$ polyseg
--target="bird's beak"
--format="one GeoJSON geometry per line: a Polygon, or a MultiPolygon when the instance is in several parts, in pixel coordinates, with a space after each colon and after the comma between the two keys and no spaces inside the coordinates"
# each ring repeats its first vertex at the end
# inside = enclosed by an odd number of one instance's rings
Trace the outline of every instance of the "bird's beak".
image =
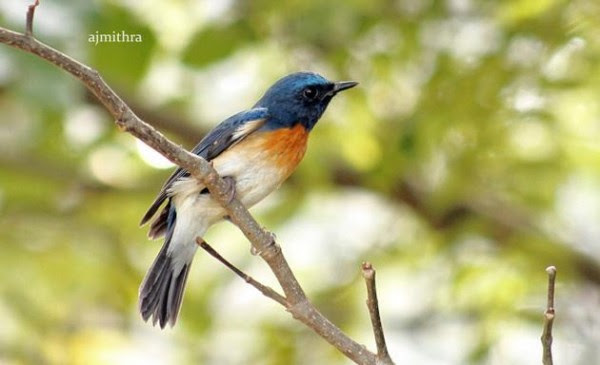
{"type": "Polygon", "coordinates": [[[351,81],[340,81],[342,82],[338,82],[334,83],[333,93],[334,95],[341,91],[355,87],[358,83],[359,82],[351,81]]]}

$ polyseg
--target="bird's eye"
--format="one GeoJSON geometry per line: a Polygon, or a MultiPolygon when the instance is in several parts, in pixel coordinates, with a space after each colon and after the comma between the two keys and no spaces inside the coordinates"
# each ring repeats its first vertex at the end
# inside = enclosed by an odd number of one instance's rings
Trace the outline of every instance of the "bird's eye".
{"type": "Polygon", "coordinates": [[[304,88],[303,95],[307,100],[314,100],[318,95],[318,91],[316,88],[312,87],[309,87],[305,89],[304,88]]]}

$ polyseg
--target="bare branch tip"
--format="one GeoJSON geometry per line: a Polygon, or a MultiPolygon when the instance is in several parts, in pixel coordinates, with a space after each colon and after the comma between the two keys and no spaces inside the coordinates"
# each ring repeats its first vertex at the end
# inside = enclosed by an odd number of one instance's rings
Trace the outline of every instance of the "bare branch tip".
{"type": "Polygon", "coordinates": [[[28,6],[27,14],[26,15],[26,30],[25,34],[28,38],[33,36],[33,29],[32,31],[33,25],[33,20],[36,7],[39,5],[39,0],[35,0],[34,4],[28,6]]]}
{"type": "Polygon", "coordinates": [[[375,274],[375,270],[371,263],[367,261],[362,263],[361,268],[362,274],[365,279],[371,280],[373,279],[375,274]]]}
{"type": "Polygon", "coordinates": [[[553,339],[552,336],[552,329],[555,316],[554,300],[555,292],[556,266],[550,266],[545,269],[548,275],[547,300],[547,305],[544,314],[543,332],[541,338],[543,351],[542,360],[543,365],[553,365],[552,346],[553,339]]]}
{"type": "Polygon", "coordinates": [[[363,278],[364,277],[367,289],[367,298],[366,302],[370,317],[377,348],[376,363],[383,365],[394,364],[389,354],[385,340],[384,332],[380,316],[378,300],[377,296],[375,275],[376,271],[372,264],[366,260],[361,266],[363,278]]]}

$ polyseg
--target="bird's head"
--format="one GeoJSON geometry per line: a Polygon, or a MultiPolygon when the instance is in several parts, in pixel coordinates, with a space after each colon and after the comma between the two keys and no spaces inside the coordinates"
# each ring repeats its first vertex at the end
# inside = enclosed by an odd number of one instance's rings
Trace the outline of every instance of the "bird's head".
{"type": "Polygon", "coordinates": [[[318,74],[310,72],[297,72],[284,77],[279,80],[272,86],[267,91],[261,99],[256,103],[255,107],[263,107],[267,108],[271,117],[270,122],[275,126],[291,127],[297,123],[301,123],[308,130],[312,129],[322,115],[332,98],[339,92],[356,86],[358,83],[353,81],[337,82],[330,81],[318,74]]]}

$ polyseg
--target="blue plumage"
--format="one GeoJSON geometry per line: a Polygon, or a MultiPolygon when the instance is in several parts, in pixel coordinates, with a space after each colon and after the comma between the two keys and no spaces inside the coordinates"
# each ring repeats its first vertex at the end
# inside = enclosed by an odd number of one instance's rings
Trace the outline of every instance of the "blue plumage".
{"type": "Polygon", "coordinates": [[[269,110],[271,117],[266,127],[273,129],[281,127],[291,127],[296,123],[300,122],[304,125],[306,129],[311,130],[324,112],[329,103],[337,91],[336,84],[329,81],[320,75],[312,72],[299,72],[287,76],[279,80],[273,85],[255,105],[255,107],[263,107],[269,110]],[[307,97],[304,93],[310,91],[315,92],[314,97],[307,97]]]}

